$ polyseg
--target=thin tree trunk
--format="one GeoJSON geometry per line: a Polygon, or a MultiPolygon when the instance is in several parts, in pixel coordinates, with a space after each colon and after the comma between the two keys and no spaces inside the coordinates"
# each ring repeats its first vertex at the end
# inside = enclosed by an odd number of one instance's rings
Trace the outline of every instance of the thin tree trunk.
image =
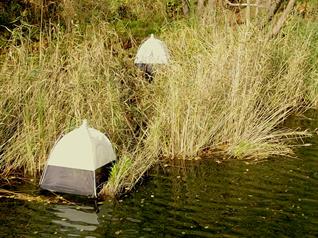
{"type": "Polygon", "coordinates": [[[268,23],[272,21],[275,15],[278,11],[283,1],[284,0],[267,0],[266,4],[268,11],[267,19],[263,20],[261,24],[260,29],[264,29],[268,23]]]}
{"type": "Polygon", "coordinates": [[[207,7],[208,7],[210,12],[215,12],[216,10],[217,4],[217,0],[208,0],[207,7]]]}
{"type": "Polygon", "coordinates": [[[289,14],[292,10],[296,2],[296,0],[289,0],[288,4],[286,8],[281,16],[278,20],[274,27],[273,28],[269,36],[271,37],[275,36],[279,33],[285,22],[289,14]]]}
{"type": "Polygon", "coordinates": [[[281,0],[275,0],[273,4],[269,3],[269,11],[268,18],[267,22],[271,21],[279,9],[283,1],[281,0]]]}
{"type": "Polygon", "coordinates": [[[250,26],[251,18],[251,7],[250,3],[251,4],[250,0],[247,0],[247,4],[246,15],[246,23],[248,27],[250,26]]]}
{"type": "Polygon", "coordinates": [[[258,17],[259,11],[260,0],[256,0],[256,4],[257,6],[255,12],[255,17],[258,17]]]}
{"type": "Polygon", "coordinates": [[[185,16],[188,16],[190,11],[189,7],[188,0],[182,0],[182,4],[183,12],[185,16]]]}
{"type": "Polygon", "coordinates": [[[203,8],[204,8],[204,0],[198,0],[197,7],[197,12],[200,14],[201,13],[203,8]]]}
{"type": "Polygon", "coordinates": [[[271,4],[272,0],[267,0],[266,2],[266,6],[268,10],[268,13],[270,9],[272,4],[272,2],[271,4]]]}

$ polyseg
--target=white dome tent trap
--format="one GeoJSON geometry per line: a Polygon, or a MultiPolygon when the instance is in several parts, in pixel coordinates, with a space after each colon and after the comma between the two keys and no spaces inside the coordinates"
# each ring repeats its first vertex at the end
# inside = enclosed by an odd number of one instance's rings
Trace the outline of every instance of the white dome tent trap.
{"type": "Polygon", "coordinates": [[[62,137],[54,146],[50,154],[45,168],[40,181],[40,187],[45,190],[95,197],[97,197],[97,187],[101,185],[101,173],[103,169],[112,162],[116,160],[116,155],[108,138],[101,132],[93,128],[88,127],[86,119],[84,120],[82,125],[62,137]]]}
{"type": "Polygon", "coordinates": [[[155,38],[153,34],[151,34],[151,36],[145,41],[141,44],[137,52],[135,60],[135,64],[168,64],[169,60],[169,54],[168,49],[165,44],[165,43],[160,40],[156,38],[155,38]]]}
{"type": "Polygon", "coordinates": [[[134,63],[142,70],[144,71],[145,75],[144,75],[147,80],[151,82],[153,80],[154,72],[153,66],[162,64],[167,65],[169,62],[169,52],[164,42],[156,38],[155,38],[153,34],[151,34],[151,36],[141,44],[137,52],[134,63]]]}

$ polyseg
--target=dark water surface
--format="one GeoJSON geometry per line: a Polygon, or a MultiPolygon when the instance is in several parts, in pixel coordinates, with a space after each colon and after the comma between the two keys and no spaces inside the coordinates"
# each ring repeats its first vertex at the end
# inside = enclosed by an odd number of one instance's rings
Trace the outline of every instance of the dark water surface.
{"type": "MultiPolygon", "coordinates": [[[[153,237],[318,237],[318,135],[309,140],[314,145],[300,150],[297,159],[280,158],[257,164],[246,164],[240,161],[231,161],[219,164],[211,160],[199,161],[185,169],[180,166],[173,166],[153,172],[153,177],[142,185],[138,187],[136,191],[118,201],[106,201],[99,207],[100,211],[96,213],[92,203],[88,202],[71,205],[47,205],[30,202],[0,198],[0,237],[153,237]]],[[[300,124],[313,130],[318,125],[317,120],[310,122],[305,120],[300,124]]]]}

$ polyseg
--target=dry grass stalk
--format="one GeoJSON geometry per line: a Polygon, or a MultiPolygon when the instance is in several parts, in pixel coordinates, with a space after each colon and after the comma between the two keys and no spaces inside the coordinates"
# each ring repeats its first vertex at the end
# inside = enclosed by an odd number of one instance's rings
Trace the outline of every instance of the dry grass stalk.
{"type": "Polygon", "coordinates": [[[308,49],[306,43],[300,42],[296,46],[290,47],[290,40],[287,35],[284,39],[275,39],[267,40],[263,32],[251,32],[251,28],[242,26],[235,29],[219,24],[209,24],[205,19],[205,25],[199,25],[195,27],[180,25],[171,32],[167,32],[164,37],[172,53],[174,62],[164,71],[159,72],[149,93],[156,95],[146,97],[152,101],[153,106],[151,112],[148,116],[148,128],[145,134],[144,142],[131,156],[131,169],[117,178],[116,188],[109,182],[102,193],[114,195],[124,190],[130,190],[150,166],[158,162],[159,158],[193,158],[206,149],[222,151],[225,158],[250,159],[263,159],[275,156],[292,156],[293,152],[291,142],[310,135],[309,133],[290,130],[281,128],[282,123],[292,114],[304,107],[306,67],[308,58],[308,49]]]}
{"type": "Polygon", "coordinates": [[[306,67],[308,59],[308,51],[306,42],[291,41],[292,34],[287,34],[283,39],[266,39],[264,33],[242,25],[234,28],[214,17],[210,20],[204,17],[204,23],[191,26],[182,23],[161,35],[171,50],[173,61],[167,68],[159,70],[153,84],[148,84],[135,77],[134,71],[118,40],[117,34],[105,23],[90,27],[84,35],[76,27],[66,34],[61,32],[55,27],[54,34],[43,39],[40,48],[21,36],[17,29],[12,44],[7,50],[7,55],[1,55],[0,76],[0,168],[3,175],[17,170],[35,176],[40,172],[47,158],[50,149],[61,133],[71,130],[86,117],[92,126],[106,133],[114,144],[122,158],[113,170],[108,184],[104,187],[102,194],[115,195],[122,191],[131,190],[149,168],[155,164],[162,158],[193,158],[206,149],[222,151],[225,158],[231,157],[241,159],[263,158],[292,155],[290,140],[309,135],[305,132],[292,131],[281,128],[282,122],[292,114],[304,106],[306,67]]]}
{"type": "Polygon", "coordinates": [[[115,46],[116,34],[109,29],[107,25],[100,25],[83,36],[79,35],[75,31],[69,34],[56,33],[55,39],[46,39],[48,46],[43,54],[44,58],[40,61],[38,52],[34,52],[29,41],[21,38],[22,44],[18,46],[14,45],[8,49],[9,52],[1,65],[1,84],[0,88],[1,94],[0,127],[1,147],[2,151],[0,161],[1,173],[8,174],[17,169],[34,176],[40,172],[47,158],[49,150],[61,134],[70,130],[77,126],[83,118],[87,118],[94,127],[105,132],[115,144],[126,144],[124,135],[130,134],[124,111],[125,105],[122,101],[122,92],[120,86],[121,74],[116,71],[120,63],[113,56],[111,47],[115,46]]]}

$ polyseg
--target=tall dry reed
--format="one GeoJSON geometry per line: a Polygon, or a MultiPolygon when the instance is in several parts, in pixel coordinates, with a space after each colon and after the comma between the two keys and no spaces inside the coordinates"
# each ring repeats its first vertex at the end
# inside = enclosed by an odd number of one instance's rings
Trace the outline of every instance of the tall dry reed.
{"type": "Polygon", "coordinates": [[[0,167],[2,173],[7,174],[13,171],[21,170],[24,174],[35,175],[40,172],[47,158],[50,149],[61,134],[65,133],[79,125],[84,118],[88,120],[90,125],[106,133],[116,146],[129,144],[129,135],[131,131],[125,112],[126,105],[123,91],[121,86],[123,77],[119,60],[113,55],[121,53],[116,33],[106,24],[89,27],[86,33],[80,32],[75,29],[70,33],[61,32],[59,28],[53,28],[54,34],[45,38],[39,43],[35,43],[25,38],[20,37],[18,29],[11,45],[7,49],[0,67],[0,98],[0,142],[1,148],[0,167]]]}
{"type": "Polygon", "coordinates": [[[282,123],[293,113],[306,107],[304,99],[306,88],[304,83],[307,75],[308,47],[305,41],[295,42],[291,46],[289,37],[293,37],[292,31],[284,37],[275,39],[267,39],[264,33],[251,27],[243,26],[232,27],[223,22],[207,22],[191,25],[182,23],[161,35],[167,44],[172,56],[172,62],[168,67],[158,69],[154,84],[150,85],[146,99],[150,101],[152,106],[147,113],[148,123],[142,140],[131,157],[130,165],[121,175],[114,175],[101,193],[113,195],[121,191],[132,189],[149,167],[157,163],[159,159],[168,158],[192,159],[198,155],[207,154],[213,156],[214,151],[225,158],[250,159],[261,159],[277,156],[292,156],[294,139],[310,135],[306,132],[301,132],[283,128],[282,123]]]}
{"type": "Polygon", "coordinates": [[[1,174],[9,174],[14,171],[20,171],[26,174],[35,176],[40,172],[47,158],[50,149],[60,135],[69,131],[79,125],[85,117],[91,125],[105,133],[113,143],[121,159],[111,173],[109,181],[100,194],[112,195],[131,190],[134,186],[150,168],[164,158],[173,159],[177,158],[188,159],[216,152],[225,158],[252,159],[261,159],[276,156],[289,156],[293,154],[291,139],[300,138],[308,133],[282,129],[282,123],[293,113],[305,107],[304,97],[306,89],[304,82],[308,73],[307,65],[309,56],[308,41],[293,41],[293,32],[286,32],[284,37],[266,40],[265,33],[257,30],[251,26],[231,26],[227,23],[214,18],[212,22],[206,19],[202,23],[181,22],[163,32],[162,36],[171,52],[172,60],[169,66],[157,68],[154,82],[149,84],[137,75],[133,65],[133,59],[129,56],[137,47],[125,52],[116,32],[108,24],[100,23],[85,28],[84,32],[79,26],[73,25],[69,32],[62,32],[58,26],[51,27],[49,34],[43,34],[39,42],[35,43],[23,36],[19,28],[14,30],[11,44],[1,56],[0,73],[0,166],[1,174]]]}

